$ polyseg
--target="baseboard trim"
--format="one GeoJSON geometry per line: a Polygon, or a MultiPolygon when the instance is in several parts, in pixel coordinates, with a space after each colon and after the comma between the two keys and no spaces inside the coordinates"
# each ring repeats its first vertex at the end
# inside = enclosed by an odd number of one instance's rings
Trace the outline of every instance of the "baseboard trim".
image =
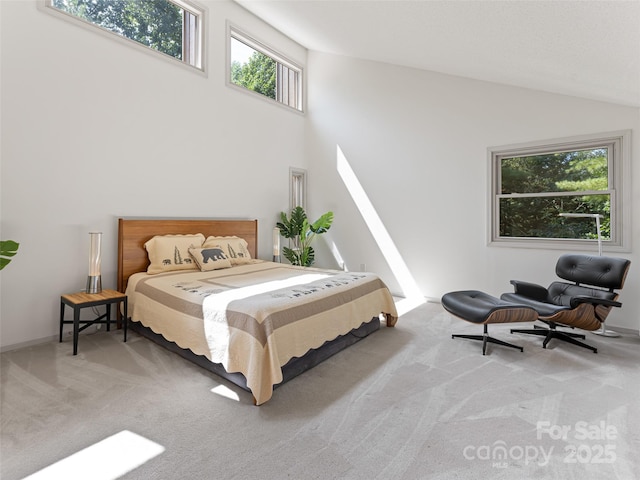
{"type": "MultiPolygon", "coordinates": [[[[618,327],[614,325],[611,325],[607,323],[606,326],[607,330],[612,330],[619,333],[640,336],[640,329],[632,329],[624,327],[618,327]]],[[[590,332],[593,333],[595,332],[590,332]]]]}
{"type": "Polygon", "coordinates": [[[2,353],[10,351],[28,347],[35,346],[51,342],[59,340],[57,334],[52,336],[18,343],[0,347],[0,353],[2,353]]]}

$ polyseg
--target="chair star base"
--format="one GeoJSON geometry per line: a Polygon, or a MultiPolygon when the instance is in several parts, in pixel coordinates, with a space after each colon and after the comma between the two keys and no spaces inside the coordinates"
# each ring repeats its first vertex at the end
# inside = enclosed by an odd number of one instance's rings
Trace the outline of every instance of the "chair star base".
{"type": "Polygon", "coordinates": [[[491,343],[499,345],[513,348],[518,349],[522,352],[524,351],[522,347],[500,340],[495,338],[488,335],[488,329],[486,323],[484,326],[484,335],[452,334],[452,339],[457,338],[462,338],[476,340],[480,340],[483,342],[482,353],[483,355],[487,355],[486,354],[487,343],[491,343]]]}
{"type": "Polygon", "coordinates": [[[555,338],[593,351],[593,353],[597,353],[597,348],[577,340],[577,338],[586,339],[585,335],[569,332],[557,331],[555,323],[549,322],[549,329],[534,325],[534,329],[511,329],[511,333],[516,333],[531,334],[541,336],[545,336],[543,343],[543,348],[546,348],[550,340],[555,338]]]}

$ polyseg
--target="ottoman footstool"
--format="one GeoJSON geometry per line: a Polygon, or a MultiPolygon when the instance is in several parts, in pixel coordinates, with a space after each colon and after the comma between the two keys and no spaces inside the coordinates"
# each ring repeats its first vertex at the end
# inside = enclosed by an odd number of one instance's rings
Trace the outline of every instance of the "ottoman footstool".
{"type": "Polygon", "coordinates": [[[468,335],[460,334],[452,335],[452,338],[463,338],[483,341],[482,354],[486,354],[487,343],[491,343],[518,349],[522,352],[522,347],[491,337],[488,333],[488,324],[497,323],[507,323],[532,322],[538,320],[538,314],[536,310],[526,306],[508,302],[476,290],[450,292],[444,295],[441,300],[442,306],[451,314],[466,321],[484,326],[484,333],[480,335],[468,335]]]}

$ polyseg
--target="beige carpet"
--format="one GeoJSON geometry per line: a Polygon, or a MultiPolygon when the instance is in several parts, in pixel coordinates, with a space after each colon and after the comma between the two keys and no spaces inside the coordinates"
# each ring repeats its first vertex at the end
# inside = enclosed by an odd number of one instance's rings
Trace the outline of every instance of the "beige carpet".
{"type": "Polygon", "coordinates": [[[539,337],[509,334],[507,326],[491,326],[492,335],[524,346],[524,352],[493,345],[483,358],[480,342],[451,338],[451,333],[480,333],[481,328],[451,317],[437,304],[426,304],[400,318],[395,329],[385,328],[278,389],[267,404],[254,408],[250,395],[133,333],[125,345],[120,332],[81,335],[78,356],[72,357],[70,339],[1,354],[1,479],[12,480],[35,474],[32,478],[61,478],[61,468],[69,469],[63,478],[188,479],[534,479],[640,479],[640,337],[629,335],[609,339],[587,333],[587,341],[600,349],[598,354],[555,340],[544,350],[539,337]]]}

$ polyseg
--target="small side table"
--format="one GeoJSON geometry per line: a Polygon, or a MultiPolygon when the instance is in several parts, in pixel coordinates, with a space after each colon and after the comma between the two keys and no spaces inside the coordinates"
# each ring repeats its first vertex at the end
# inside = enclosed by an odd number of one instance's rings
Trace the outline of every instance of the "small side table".
{"type": "MultiPolygon", "coordinates": [[[[94,294],[90,294],[82,292],[61,295],[60,326],[60,334],[59,341],[62,342],[64,324],[73,324],[73,355],[77,354],[79,332],[94,324],[106,324],[106,330],[110,331],[111,315],[111,304],[119,305],[122,301],[125,314],[123,318],[124,342],[127,340],[127,310],[128,304],[126,295],[114,290],[102,290],[102,292],[94,294]],[[82,308],[104,306],[106,307],[106,313],[92,320],[80,320],[80,312],[82,308]],[[73,309],[73,320],[64,320],[64,313],[66,304],[73,309]],[[79,324],[83,324],[82,328],[79,324]]],[[[113,321],[117,321],[117,314],[116,317],[113,321]]]]}

